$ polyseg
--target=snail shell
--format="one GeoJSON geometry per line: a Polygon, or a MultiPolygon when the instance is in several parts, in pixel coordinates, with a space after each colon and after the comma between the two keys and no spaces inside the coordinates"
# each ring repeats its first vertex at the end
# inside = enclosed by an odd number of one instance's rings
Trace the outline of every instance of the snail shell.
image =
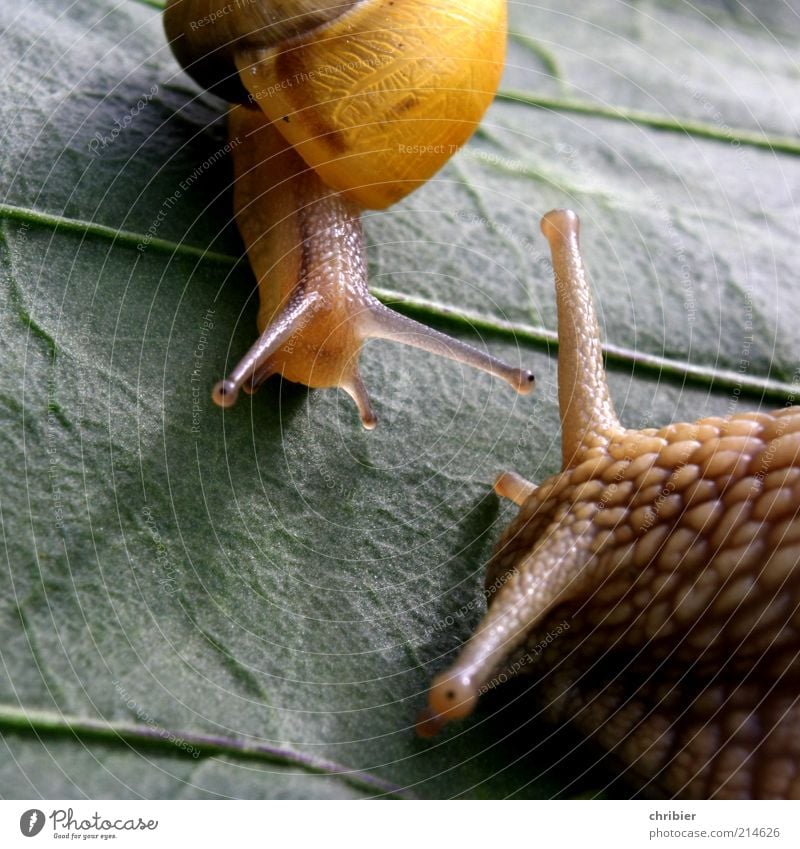
{"type": "Polygon", "coordinates": [[[673,796],[729,798],[799,798],[800,789],[800,407],[711,418],[639,431],[623,428],[616,417],[605,379],[598,327],[579,249],[579,226],[576,214],[560,209],[546,214],[541,227],[550,243],[555,271],[559,326],[559,398],[562,427],[563,470],[537,487],[512,473],[499,477],[495,490],[520,504],[520,512],[501,538],[486,575],[490,609],[452,667],[435,678],[418,730],[425,736],[472,711],[480,695],[514,673],[536,675],[536,688],[553,719],[570,721],[622,759],[647,782],[655,782],[673,796]]]}
{"type": "Polygon", "coordinates": [[[212,397],[222,407],[234,403],[241,388],[252,392],[274,373],[313,387],[339,387],[353,396],[365,427],[374,427],[376,420],[357,365],[364,340],[382,338],[419,347],[499,376],[523,394],[533,389],[533,376],[387,309],[369,293],[361,211],[388,207],[428,180],[468,140],[494,96],[505,60],[506,0],[363,0],[350,2],[169,0],[164,13],[165,28],[176,57],[199,83],[232,102],[229,124],[234,162],[236,219],[258,282],[261,304],[258,323],[261,336],[225,381],[216,385],[212,397]]]}

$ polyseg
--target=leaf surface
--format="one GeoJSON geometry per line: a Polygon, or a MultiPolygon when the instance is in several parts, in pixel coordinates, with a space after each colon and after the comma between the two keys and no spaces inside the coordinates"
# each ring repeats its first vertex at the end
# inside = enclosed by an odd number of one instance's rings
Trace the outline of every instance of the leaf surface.
{"type": "Polygon", "coordinates": [[[538,481],[558,470],[559,444],[555,373],[555,298],[538,217],[554,205],[577,209],[609,355],[612,393],[624,423],[641,427],[787,402],[797,383],[800,243],[796,197],[800,184],[797,83],[800,23],[787,4],[702,2],[513,3],[509,61],[502,92],[473,141],[431,182],[397,207],[367,216],[372,286],[400,309],[536,371],[538,392],[526,400],[485,376],[389,343],[368,346],[362,365],[381,423],[375,433],[362,432],[350,400],[335,393],[272,385],[223,414],[211,404],[208,390],[252,342],[255,320],[254,285],[232,219],[223,103],[202,92],[177,67],[165,43],[157,8],[145,2],[26,0],[0,9],[3,74],[0,102],[0,326],[5,350],[0,382],[0,518],[8,590],[0,600],[0,795],[29,797],[548,796],[617,791],[618,769],[576,736],[543,723],[531,683],[514,684],[486,699],[475,716],[431,743],[417,740],[412,727],[431,676],[445,666],[481,617],[483,566],[513,510],[490,494],[495,474],[510,467],[538,481]]]}

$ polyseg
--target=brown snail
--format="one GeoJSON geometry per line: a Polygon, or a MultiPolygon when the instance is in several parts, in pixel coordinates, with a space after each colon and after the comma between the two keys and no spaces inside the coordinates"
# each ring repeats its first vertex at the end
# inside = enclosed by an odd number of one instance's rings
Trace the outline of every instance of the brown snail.
{"type": "Polygon", "coordinates": [[[312,387],[339,387],[353,396],[365,428],[377,422],[357,367],[363,341],[380,337],[419,347],[494,374],[524,394],[533,388],[533,376],[388,309],[368,292],[361,210],[386,208],[428,180],[471,135],[494,96],[504,64],[506,25],[506,0],[218,0],[168,0],[164,14],[165,29],[177,59],[200,84],[231,102],[229,135],[238,142],[233,148],[236,219],[260,288],[259,339],[212,396],[219,406],[233,405],[241,388],[252,392],[274,373],[312,387]]]}
{"type": "Polygon", "coordinates": [[[452,666],[435,678],[417,730],[425,737],[472,712],[480,695],[517,672],[537,675],[536,690],[553,719],[568,720],[626,762],[633,771],[675,796],[730,798],[800,798],[800,407],[790,406],[772,413],[753,412],[639,431],[625,429],[618,421],[606,384],[598,326],[580,253],[578,218],[572,211],[558,210],[546,214],[541,227],[551,246],[557,294],[559,345],[558,371],[563,470],[537,487],[511,472],[498,478],[495,491],[519,504],[521,511],[502,536],[487,572],[489,611],[452,666]]]}

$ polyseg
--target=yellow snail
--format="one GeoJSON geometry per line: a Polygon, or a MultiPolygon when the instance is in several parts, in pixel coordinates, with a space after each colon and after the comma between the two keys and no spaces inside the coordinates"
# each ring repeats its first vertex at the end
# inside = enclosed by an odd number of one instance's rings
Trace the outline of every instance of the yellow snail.
{"type": "Polygon", "coordinates": [[[537,487],[512,472],[499,477],[495,491],[520,505],[520,513],[502,535],[486,576],[489,611],[450,669],[435,678],[417,730],[425,737],[474,710],[478,697],[517,672],[536,676],[535,688],[553,719],[570,721],[626,762],[633,771],[677,797],[800,798],[800,407],[789,406],[772,413],[752,412],[638,431],[625,429],[618,420],[606,385],[598,327],[579,248],[579,226],[576,214],[559,209],[544,216],[542,228],[551,246],[557,294],[559,345],[558,371],[563,470],[537,487]]]}
{"type": "Polygon", "coordinates": [[[274,373],[312,387],[341,387],[355,400],[365,428],[377,422],[359,372],[359,353],[366,338],[381,338],[407,343],[502,377],[522,394],[533,389],[533,376],[387,309],[368,292],[361,210],[386,208],[428,180],[471,135],[494,96],[505,59],[506,0],[182,0],[168,0],[164,14],[165,29],[175,56],[199,83],[230,102],[229,134],[238,143],[233,147],[235,216],[260,288],[259,339],[211,397],[223,408],[234,403],[241,388],[252,392],[274,373]]]}

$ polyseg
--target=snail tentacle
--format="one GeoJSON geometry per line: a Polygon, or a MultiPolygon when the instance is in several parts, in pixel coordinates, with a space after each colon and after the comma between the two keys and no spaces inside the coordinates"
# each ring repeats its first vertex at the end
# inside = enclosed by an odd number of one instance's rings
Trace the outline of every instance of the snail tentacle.
{"type": "Polygon", "coordinates": [[[509,499],[518,506],[522,506],[536,489],[536,485],[514,472],[510,471],[499,475],[494,484],[494,490],[499,497],[509,499]]]}
{"type": "Polygon", "coordinates": [[[362,425],[367,430],[373,430],[377,425],[378,421],[371,404],[369,396],[360,374],[355,370],[348,378],[344,378],[341,387],[352,398],[356,405],[358,410],[362,425]]]}
{"type": "Polygon", "coordinates": [[[583,450],[596,434],[622,430],[609,393],[603,360],[599,329],[591,292],[581,254],[579,240],[580,227],[577,215],[571,210],[560,209],[548,212],[542,219],[541,228],[550,245],[556,286],[559,342],[558,367],[559,404],[562,427],[562,454],[564,469],[582,462],[583,450]]]}
{"type": "MultiPolygon", "coordinates": [[[[461,652],[454,665],[433,680],[429,694],[429,713],[420,718],[423,734],[456,719],[460,719],[472,713],[479,696],[503,682],[510,676],[504,670],[513,668],[516,661],[523,667],[531,661],[527,646],[529,633],[554,607],[568,599],[575,580],[591,561],[591,533],[577,535],[573,516],[562,520],[546,515],[539,519],[539,525],[545,527],[533,549],[523,562],[510,567],[494,584],[494,597],[486,615],[461,652]]],[[[506,540],[507,547],[513,551],[516,540],[506,540]]],[[[503,557],[502,546],[498,556],[503,557]]]]}
{"type": "Polygon", "coordinates": [[[321,298],[312,292],[308,297],[293,299],[272,323],[267,327],[225,380],[219,381],[212,390],[212,399],[219,407],[229,407],[234,404],[241,389],[252,393],[275,370],[270,367],[270,358],[296,333],[308,316],[317,308],[321,298]]]}
{"type": "Polygon", "coordinates": [[[534,390],[535,378],[531,371],[514,367],[489,354],[394,311],[374,299],[364,321],[364,332],[366,337],[394,341],[444,357],[488,373],[505,381],[517,392],[524,395],[534,390]]]}

